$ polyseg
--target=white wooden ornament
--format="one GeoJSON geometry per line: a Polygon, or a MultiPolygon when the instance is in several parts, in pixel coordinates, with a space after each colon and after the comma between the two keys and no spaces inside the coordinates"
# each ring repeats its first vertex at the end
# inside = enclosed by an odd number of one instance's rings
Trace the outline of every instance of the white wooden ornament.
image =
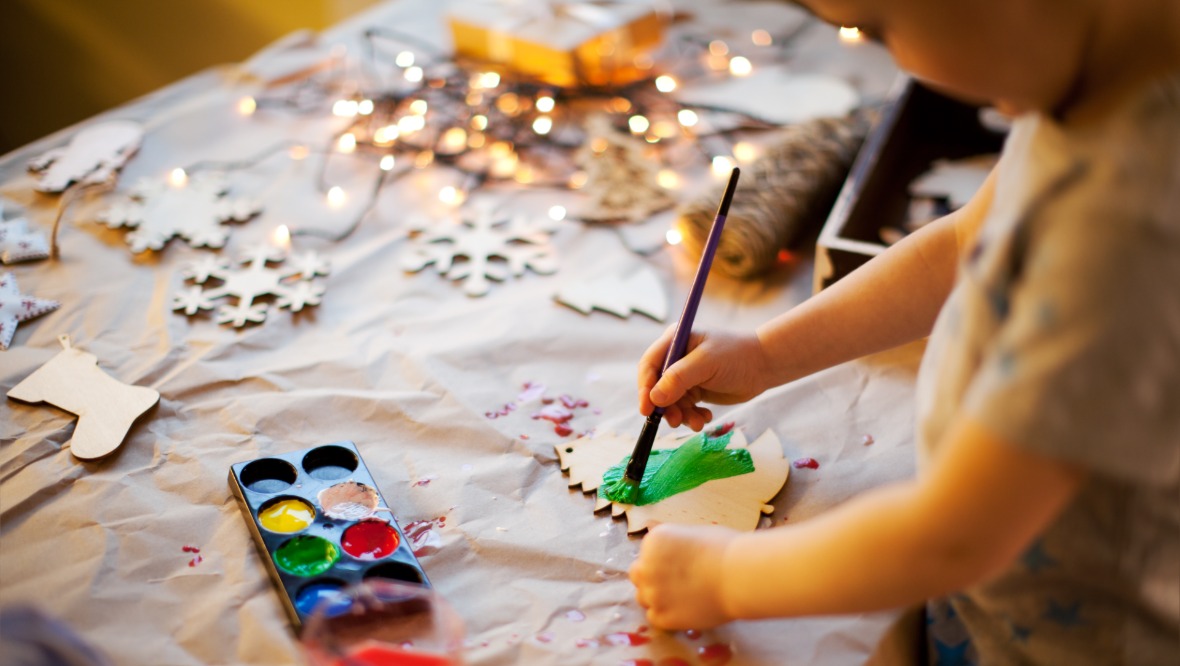
{"type": "Polygon", "coordinates": [[[75,134],[67,145],[46,152],[30,161],[29,168],[40,175],[36,189],[43,192],[61,192],[73,183],[86,184],[97,184],[109,179],[137,152],[143,137],[142,126],[130,121],[113,121],[87,127],[75,134]]]}
{"type": "Polygon", "coordinates": [[[556,294],[556,300],[587,315],[595,309],[611,313],[619,317],[626,318],[634,311],[661,322],[667,318],[667,297],[662,284],[654,271],[645,266],[627,276],[609,275],[586,281],[567,285],[556,294]]]}
{"type": "Polygon", "coordinates": [[[413,241],[413,246],[402,259],[403,268],[414,273],[433,264],[440,274],[452,280],[462,280],[465,293],[471,296],[484,296],[490,289],[492,281],[503,281],[512,276],[520,277],[529,269],[540,274],[551,274],[557,270],[557,260],[547,237],[552,228],[544,223],[530,224],[520,218],[499,218],[489,213],[481,213],[472,220],[446,223],[438,227],[421,230],[413,241]]]}
{"type": "Polygon", "coordinates": [[[72,454],[81,460],[92,460],[108,455],[119,447],[133,423],[159,401],[159,393],[152,389],[124,384],[113,378],[98,367],[96,356],[72,347],[68,335],[59,336],[63,350],[6,393],[9,398],[30,403],[45,402],[77,415],[79,419],[69,446],[72,454]]]}
{"type": "Polygon", "coordinates": [[[982,185],[998,161],[999,156],[995,154],[987,154],[956,160],[936,160],[930,169],[911,182],[909,189],[911,196],[936,198],[945,197],[951,210],[956,210],[965,205],[975,194],[982,185]]]}
{"type": "MultiPolygon", "coordinates": [[[[783,455],[781,444],[774,432],[767,430],[749,446],[741,429],[735,429],[727,449],[748,447],[755,467],[755,472],[707,482],[691,490],[667,498],[657,503],[641,506],[613,503],[598,492],[595,512],[611,507],[612,516],[626,515],[629,533],[636,533],[663,523],[695,525],[720,525],[743,531],[753,531],[758,525],[761,515],[773,512],[774,507],[766,503],[778,493],[787,481],[790,465],[783,455]]],[[[569,487],[581,486],[583,492],[597,491],[607,470],[630,456],[635,444],[635,435],[618,435],[612,434],[580,439],[555,445],[562,470],[569,473],[569,487]]],[[[656,440],[653,449],[675,449],[684,441],[663,435],[656,440]]]]}
{"type": "Polygon", "coordinates": [[[215,307],[219,298],[230,297],[235,299],[234,304],[222,303],[218,308],[216,322],[242,328],[247,322],[260,323],[265,320],[269,307],[266,302],[256,302],[260,297],[273,296],[275,306],[297,312],[308,306],[318,305],[325,290],[323,286],[313,282],[314,277],[328,275],[329,265],[312,251],[295,257],[281,268],[273,268],[267,264],[282,262],[288,257],[281,249],[260,245],[245,255],[240,263],[246,264],[244,268],[231,268],[228,262],[220,257],[210,256],[186,266],[183,275],[197,284],[174,295],[172,309],[190,316],[215,307]],[[202,287],[211,280],[220,281],[219,285],[208,288],[202,287]]]}
{"type": "Polygon", "coordinates": [[[12,273],[0,274],[0,350],[6,350],[10,345],[19,322],[27,320],[55,310],[61,305],[59,301],[37,298],[20,293],[15,277],[12,273]]]}
{"type": "Polygon", "coordinates": [[[228,239],[228,230],[223,224],[231,221],[244,222],[262,211],[261,203],[248,198],[227,196],[229,188],[224,175],[216,173],[200,173],[175,184],[164,180],[141,180],[132,190],[129,199],[116,204],[97,217],[110,228],[128,227],[135,229],[126,235],[126,239],[133,252],[139,253],[149,249],[159,251],[174,237],[180,237],[195,247],[222,248],[228,239]]]}
{"type": "Polygon", "coordinates": [[[28,220],[22,217],[17,217],[7,220],[2,219],[4,204],[0,200],[0,263],[8,264],[45,259],[50,255],[48,242],[44,234],[29,229],[28,220]]]}
{"type": "Polygon", "coordinates": [[[768,67],[755,70],[751,75],[743,77],[729,77],[720,82],[681,86],[674,94],[681,103],[739,112],[774,124],[785,125],[801,123],[815,118],[844,116],[855,108],[859,102],[859,95],[853,87],[841,79],[822,74],[795,74],[785,67],[768,67]]]}

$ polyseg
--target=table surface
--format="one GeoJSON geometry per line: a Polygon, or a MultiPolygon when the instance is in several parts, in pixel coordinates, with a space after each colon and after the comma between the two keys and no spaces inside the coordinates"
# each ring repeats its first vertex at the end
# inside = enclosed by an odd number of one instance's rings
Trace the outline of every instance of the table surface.
{"type": "MultiPolygon", "coordinates": [[[[228,467],[236,462],[340,440],[355,442],[401,524],[446,516],[439,548],[419,558],[436,587],[466,622],[470,664],[585,664],[679,655],[694,664],[700,647],[724,642],[733,650],[732,664],[855,663],[871,654],[894,614],[735,623],[696,636],[652,631],[645,646],[579,647],[579,640],[645,626],[625,573],[641,542],[618,520],[593,512],[593,497],[568,487],[553,450],[562,439],[547,421],[532,419],[537,402],[495,420],[484,415],[513,400],[527,381],[588,401],[571,422],[577,432],[637,434],[634,379],[636,359],[666,325],[639,315],[581,314],[552,300],[557,289],[586,279],[650,266],[667,289],[673,317],[686,294],[694,265],[674,246],[636,254],[614,228],[564,222],[552,236],[561,267],[553,276],[526,274],[473,299],[431,269],[413,275],[400,269],[410,217],[437,214],[436,192],[453,174],[427,168],[386,188],[354,234],[338,242],[296,237],[295,251],[316,250],[332,263],[322,304],[296,315],[275,310],[263,324],[238,330],[170,312],[171,295],[182,285],[181,266],[210,252],[175,241],[162,252],[132,256],[120,232],[93,222],[117,194],[84,196],[71,207],[61,234],[61,260],[7,266],[26,293],[63,302],[58,311],[21,324],[10,349],[0,353],[0,390],[9,390],[59,351],[57,335],[66,333],[111,376],[161,392],[161,402],[135,425],[119,451],[98,462],[79,462],[68,453],[75,418],[50,406],[0,402],[0,604],[33,603],[66,622],[120,664],[274,664],[299,662],[299,647],[227,483],[228,467]],[[199,546],[203,561],[192,567],[185,546],[199,546]]],[[[912,346],[834,368],[765,394],[745,405],[714,410],[753,437],[774,429],[788,458],[813,457],[820,468],[794,470],[767,523],[777,525],[806,519],[865,489],[912,474],[912,386],[921,348],[912,346]]],[[[341,125],[329,115],[269,111],[241,117],[235,103],[249,91],[223,68],[203,73],[95,119],[130,118],[145,124],[147,138],[120,178],[119,188],[200,160],[234,160],[286,139],[325,144],[341,125]]],[[[232,174],[234,190],[258,196],[266,208],[259,218],[232,227],[227,254],[269,239],[275,227],[341,229],[357,210],[329,208],[315,188],[315,156],[302,162],[270,160],[232,174]]],[[[811,266],[804,260],[761,281],[709,280],[697,325],[750,329],[809,296],[811,266]]],[[[843,76],[870,99],[883,97],[895,73],[882,51],[843,48],[831,28],[812,21],[795,40],[792,69],[843,76]]],[[[406,0],[381,6],[322,34],[319,46],[355,45],[364,27],[387,24],[445,44],[442,20],[428,1],[406,0]]],[[[66,141],[71,128],[0,158],[0,195],[22,208],[35,227],[48,229],[59,198],[34,192],[28,159],[66,141]]],[[[767,3],[716,5],[684,1],[698,21],[763,24],[767,11],[797,11],[767,3]]],[[[499,189],[487,196],[500,206],[537,216],[574,195],[564,191],[499,189]]],[[[360,191],[372,171],[346,166],[332,176],[348,191],[360,191]]],[[[668,216],[635,226],[634,237],[662,236],[668,216]]]]}

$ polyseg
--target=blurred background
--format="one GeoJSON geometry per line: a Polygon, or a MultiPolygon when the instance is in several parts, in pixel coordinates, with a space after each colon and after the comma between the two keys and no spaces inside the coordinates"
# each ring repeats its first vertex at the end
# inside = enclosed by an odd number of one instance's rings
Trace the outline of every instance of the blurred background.
{"type": "Polygon", "coordinates": [[[271,42],[295,30],[306,28],[320,30],[375,4],[381,0],[191,0],[168,2],[141,0],[1,0],[0,5],[0,155],[105,110],[211,66],[243,60],[271,42]]]}

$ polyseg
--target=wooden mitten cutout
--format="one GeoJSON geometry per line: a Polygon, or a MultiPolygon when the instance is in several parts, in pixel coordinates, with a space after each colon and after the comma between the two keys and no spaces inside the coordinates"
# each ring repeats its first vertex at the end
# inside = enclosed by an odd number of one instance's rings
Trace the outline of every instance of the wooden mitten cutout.
{"type": "Polygon", "coordinates": [[[63,347],[62,351],[6,393],[9,398],[30,403],[45,402],[77,415],[79,419],[72,439],[69,444],[72,455],[83,460],[93,460],[110,454],[121,444],[134,421],[159,401],[159,393],[149,388],[127,385],[111,377],[98,367],[96,356],[72,347],[68,334],[58,337],[63,347]]]}

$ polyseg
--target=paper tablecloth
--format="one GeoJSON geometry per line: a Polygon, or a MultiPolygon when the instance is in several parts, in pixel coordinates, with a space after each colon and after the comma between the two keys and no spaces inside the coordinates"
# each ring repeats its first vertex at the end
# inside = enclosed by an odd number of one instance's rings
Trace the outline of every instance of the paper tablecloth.
{"type": "MultiPolygon", "coordinates": [[[[648,631],[654,640],[642,646],[578,647],[579,641],[646,625],[625,575],[641,541],[626,534],[624,522],[592,513],[593,498],[567,486],[552,447],[562,439],[531,403],[495,420],[484,415],[515,399],[526,382],[543,383],[551,397],[566,393],[589,402],[570,423],[576,431],[638,433],[634,381],[636,359],[666,325],[641,316],[584,315],[554,302],[553,295],[564,284],[649,265],[656,270],[677,313],[695,267],[673,247],[643,257],[629,250],[616,230],[565,222],[553,236],[561,267],[552,277],[532,274],[495,285],[487,296],[473,299],[429,268],[416,275],[400,270],[408,215],[437,212],[436,193],[449,175],[427,170],[387,187],[355,233],[339,243],[297,237],[293,249],[318,251],[332,263],[322,304],[298,314],[275,310],[263,325],[237,330],[169,311],[185,263],[209,253],[176,241],[156,255],[132,256],[119,232],[92,222],[115,195],[84,197],[69,210],[60,260],[10,266],[24,292],[64,303],[58,311],[20,325],[11,349],[0,353],[0,389],[5,392],[54,355],[63,332],[119,380],[158,389],[162,400],[134,427],[119,452],[99,462],[79,463],[67,450],[75,419],[56,408],[0,401],[0,605],[32,603],[61,619],[120,664],[298,664],[300,649],[226,481],[231,463],[339,440],[355,441],[400,522],[446,517],[438,549],[419,558],[432,581],[466,621],[469,664],[595,664],[678,656],[697,664],[696,650],[719,642],[731,646],[734,664],[838,664],[863,662],[895,614],[736,623],[696,636],[648,631]],[[184,546],[198,546],[203,560],[194,566],[184,546]]],[[[774,505],[773,525],[804,520],[867,488],[912,474],[912,385],[921,347],[913,346],[834,368],[732,408],[716,410],[719,420],[735,420],[751,438],[773,428],[788,458],[815,457],[820,469],[796,469],[774,505]]],[[[237,113],[236,102],[244,93],[223,70],[213,69],[103,116],[140,120],[148,129],[142,148],[120,177],[120,188],[203,159],[236,160],[287,139],[326,142],[338,123],[327,114],[237,113]]],[[[351,220],[356,202],[332,210],[316,191],[317,154],[299,162],[280,156],[230,176],[234,191],[258,196],[266,208],[259,218],[232,227],[227,254],[269,239],[276,225],[337,230],[351,220]]],[[[753,284],[711,278],[697,318],[699,326],[749,329],[809,295],[810,268],[805,261],[753,284]]],[[[800,40],[801,62],[851,77],[868,97],[884,93],[892,70],[867,56],[840,51],[830,28],[816,24],[800,40]]],[[[24,208],[34,225],[47,230],[58,199],[34,192],[26,161],[69,136],[64,132],[0,158],[0,195],[24,208]]],[[[427,3],[406,1],[383,6],[325,34],[325,48],[351,40],[367,25],[384,22],[442,41],[442,22],[427,3]]],[[[500,189],[491,200],[512,211],[541,215],[565,193],[500,189]]],[[[372,171],[342,159],[330,176],[348,192],[362,192],[372,171]]],[[[679,3],[709,18],[708,3],[679,3]]]]}

